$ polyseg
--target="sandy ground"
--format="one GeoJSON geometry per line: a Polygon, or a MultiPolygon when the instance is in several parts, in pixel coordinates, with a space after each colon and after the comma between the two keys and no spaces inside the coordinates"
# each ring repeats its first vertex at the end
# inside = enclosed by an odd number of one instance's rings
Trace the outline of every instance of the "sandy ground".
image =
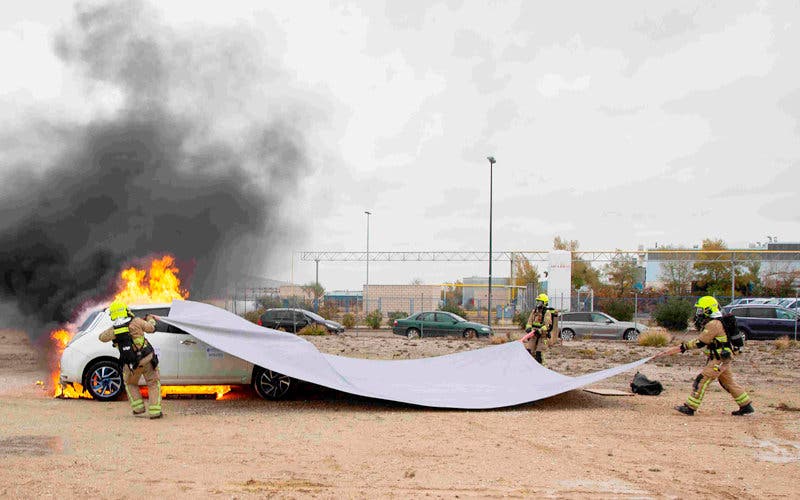
{"type": "MultiPolygon", "coordinates": [[[[434,410],[368,400],[309,386],[301,387],[289,401],[264,402],[245,389],[220,400],[190,399],[165,400],[165,419],[151,421],[131,416],[126,402],[98,403],[93,401],[53,399],[36,381],[47,378],[42,359],[22,332],[1,330],[0,345],[0,497],[98,497],[133,498],[141,495],[165,497],[392,498],[433,497],[456,498],[517,497],[600,498],[800,498],[800,348],[778,351],[772,342],[751,342],[736,367],[738,377],[754,398],[757,414],[742,418],[729,416],[735,404],[718,386],[709,392],[700,413],[691,418],[680,415],[671,408],[683,402],[704,358],[687,353],[643,366],[642,372],[666,385],[661,396],[603,396],[577,390],[539,402],[491,412],[434,410]]],[[[485,340],[437,339],[407,340],[384,331],[310,339],[326,352],[350,356],[391,359],[429,356],[482,347],[485,340]]],[[[550,368],[572,376],[644,357],[657,350],[614,341],[582,340],[559,345],[550,352],[550,368]]],[[[632,372],[604,382],[600,387],[627,390],[632,372]]]]}

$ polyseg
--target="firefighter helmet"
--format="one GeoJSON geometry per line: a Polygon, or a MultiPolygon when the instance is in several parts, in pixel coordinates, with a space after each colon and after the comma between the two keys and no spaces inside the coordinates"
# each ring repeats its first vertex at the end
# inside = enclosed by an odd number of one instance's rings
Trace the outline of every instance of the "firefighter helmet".
{"type": "Polygon", "coordinates": [[[120,301],[115,301],[110,304],[108,311],[111,320],[116,322],[117,321],[129,317],[130,313],[127,306],[124,302],[120,301]]]}
{"type": "Polygon", "coordinates": [[[547,305],[549,301],[548,297],[545,293],[541,293],[536,297],[536,301],[537,303],[541,303],[543,305],[547,305]]]}
{"type": "Polygon", "coordinates": [[[710,316],[715,313],[719,312],[719,303],[714,297],[710,296],[704,296],[699,298],[695,305],[698,315],[710,316]]]}

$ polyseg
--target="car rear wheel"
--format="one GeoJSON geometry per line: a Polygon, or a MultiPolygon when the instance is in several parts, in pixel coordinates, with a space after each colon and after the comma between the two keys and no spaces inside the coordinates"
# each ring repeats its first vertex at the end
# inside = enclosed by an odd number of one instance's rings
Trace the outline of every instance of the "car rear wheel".
{"type": "Polygon", "coordinates": [[[106,360],[102,360],[94,363],[88,368],[84,386],[94,400],[103,401],[112,401],[117,399],[124,390],[122,371],[117,362],[106,360]]]}
{"type": "Polygon", "coordinates": [[[414,328],[409,328],[406,333],[406,335],[409,340],[419,338],[421,337],[420,332],[418,329],[414,328]]]}
{"type": "Polygon", "coordinates": [[[562,340],[573,340],[575,336],[575,334],[573,330],[568,328],[565,328],[561,330],[560,337],[562,340]]]}
{"type": "Polygon", "coordinates": [[[463,333],[463,338],[469,339],[473,339],[477,337],[477,333],[476,330],[472,329],[466,329],[463,333]]]}
{"type": "Polygon", "coordinates": [[[629,329],[624,332],[623,337],[624,340],[632,341],[636,341],[638,338],[639,334],[638,330],[634,329],[629,329]]]}
{"type": "Polygon", "coordinates": [[[286,396],[292,386],[292,378],[271,370],[264,369],[260,367],[254,368],[253,384],[254,388],[258,395],[264,399],[273,400],[277,400],[286,396]]]}

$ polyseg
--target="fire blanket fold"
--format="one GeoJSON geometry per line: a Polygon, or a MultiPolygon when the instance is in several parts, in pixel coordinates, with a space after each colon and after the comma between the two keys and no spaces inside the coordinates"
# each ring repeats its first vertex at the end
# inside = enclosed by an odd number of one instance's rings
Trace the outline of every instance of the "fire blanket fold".
{"type": "Polygon", "coordinates": [[[169,314],[163,321],[186,331],[209,345],[254,364],[302,380],[357,395],[430,407],[465,409],[487,409],[511,406],[538,400],[579,388],[634,369],[646,362],[651,358],[576,377],[565,376],[543,367],[534,360],[520,342],[513,342],[437,357],[407,360],[365,360],[321,353],[313,344],[298,336],[258,326],[234,314],[211,305],[189,301],[174,301],[169,314]]]}

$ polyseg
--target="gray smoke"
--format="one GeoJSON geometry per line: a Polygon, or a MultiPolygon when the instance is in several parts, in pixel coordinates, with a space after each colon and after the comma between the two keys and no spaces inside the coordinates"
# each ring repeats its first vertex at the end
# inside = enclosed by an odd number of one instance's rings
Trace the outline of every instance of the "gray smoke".
{"type": "MultiPolygon", "coordinates": [[[[307,169],[305,147],[298,125],[291,125],[286,111],[280,115],[271,110],[281,103],[282,73],[268,62],[263,40],[251,30],[207,30],[201,33],[181,34],[162,25],[144,2],[117,1],[94,7],[78,7],[73,25],[61,34],[55,43],[56,52],[74,70],[85,76],[85,88],[98,102],[87,102],[89,119],[48,120],[25,136],[41,141],[41,151],[57,150],[44,165],[29,159],[1,165],[4,180],[0,187],[0,297],[43,325],[69,321],[77,305],[91,298],[108,295],[122,266],[165,252],[175,255],[179,265],[195,269],[189,284],[193,297],[217,294],[227,278],[261,266],[269,254],[270,242],[285,236],[291,230],[275,216],[284,199],[307,169]]],[[[295,110],[291,124],[301,123],[295,110]]]]}

